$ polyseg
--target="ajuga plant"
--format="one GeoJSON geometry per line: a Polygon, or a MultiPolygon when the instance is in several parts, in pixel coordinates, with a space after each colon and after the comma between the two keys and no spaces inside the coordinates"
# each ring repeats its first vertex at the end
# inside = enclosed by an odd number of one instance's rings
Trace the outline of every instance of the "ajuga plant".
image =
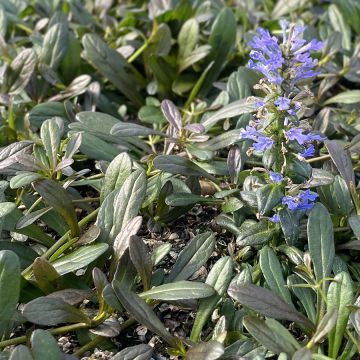
{"type": "Polygon", "coordinates": [[[307,42],[300,37],[306,28],[299,25],[290,25],[285,19],[281,23],[282,34],[282,42],[271,36],[268,30],[259,27],[257,34],[249,44],[251,47],[249,67],[258,71],[264,76],[255,87],[266,94],[265,98],[255,103],[258,108],[253,120],[241,133],[242,139],[249,139],[253,142],[248,152],[263,153],[262,160],[268,172],[266,178],[269,184],[263,188],[259,197],[259,217],[266,215],[275,208],[275,214],[268,218],[272,222],[280,222],[280,217],[275,207],[280,204],[282,208],[291,212],[305,212],[313,207],[317,194],[308,190],[303,190],[306,185],[296,184],[310,179],[312,168],[304,160],[315,155],[315,144],[326,139],[322,135],[312,132],[308,119],[299,120],[304,113],[307,104],[311,103],[313,95],[305,84],[319,73],[316,69],[317,61],[311,57],[311,51],[319,51],[323,45],[321,41],[313,40],[307,42]]]}
{"type": "Polygon", "coordinates": [[[356,0],[337,0],[333,2],[238,1],[51,1],[1,0],[0,11],[0,145],[0,227],[0,359],[71,359],[104,357],[133,360],[173,359],[202,360],[278,359],[283,360],[355,360],[360,348],[359,252],[360,226],[359,176],[359,27],[360,8],[356,0]]]}

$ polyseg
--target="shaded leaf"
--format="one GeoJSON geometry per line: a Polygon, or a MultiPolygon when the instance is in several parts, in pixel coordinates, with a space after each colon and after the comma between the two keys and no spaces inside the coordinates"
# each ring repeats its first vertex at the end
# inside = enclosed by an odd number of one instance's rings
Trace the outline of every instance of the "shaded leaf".
{"type": "Polygon", "coordinates": [[[177,342],[176,338],[171,335],[166,329],[162,322],[158,318],[148,304],[137,295],[129,290],[126,285],[116,280],[112,281],[112,286],[117,296],[121,303],[130,314],[140,323],[146,326],[148,329],[162,337],[168,344],[174,347],[177,347],[177,342]]]}
{"type": "Polygon", "coordinates": [[[17,305],[20,293],[20,263],[17,255],[13,252],[9,250],[1,250],[0,253],[0,317],[0,335],[2,336],[6,331],[15,312],[17,305]]]}
{"type": "Polygon", "coordinates": [[[89,323],[90,321],[86,315],[81,311],[60,299],[44,297],[39,297],[27,303],[23,308],[22,313],[27,320],[35,324],[49,326],[54,326],[63,323],[89,323]],[[51,313],[51,316],[48,315],[51,313]]]}
{"type": "Polygon", "coordinates": [[[176,262],[166,280],[166,282],[172,282],[176,281],[185,280],[189,277],[202,266],[206,263],[212,252],[215,246],[215,235],[211,232],[205,232],[194,237],[186,246],[182,251],[177,258],[176,262]]]}
{"type": "Polygon", "coordinates": [[[314,326],[310,320],[282,300],[272,292],[270,290],[251,284],[241,284],[243,285],[230,286],[228,293],[230,296],[240,303],[256,311],[265,316],[281,320],[293,321],[304,325],[313,329],[314,326]]]}
{"type": "Polygon", "coordinates": [[[34,189],[42,196],[43,200],[64,218],[69,226],[71,231],[72,237],[77,237],[80,232],[74,207],[72,203],[72,199],[65,189],[53,180],[47,179],[34,182],[33,185],[34,189]]]}

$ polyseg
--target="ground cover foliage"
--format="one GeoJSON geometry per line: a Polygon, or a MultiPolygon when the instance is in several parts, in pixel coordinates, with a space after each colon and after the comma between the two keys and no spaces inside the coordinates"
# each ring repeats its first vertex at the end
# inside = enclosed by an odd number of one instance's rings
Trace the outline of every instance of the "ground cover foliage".
{"type": "Polygon", "coordinates": [[[160,1],[1,0],[0,15],[0,359],[74,359],[78,358],[223,360],[248,359],[317,360],[358,358],[360,347],[360,262],[360,200],[359,195],[360,111],[360,4],[357,0],[315,1],[304,0],[160,1]]]}

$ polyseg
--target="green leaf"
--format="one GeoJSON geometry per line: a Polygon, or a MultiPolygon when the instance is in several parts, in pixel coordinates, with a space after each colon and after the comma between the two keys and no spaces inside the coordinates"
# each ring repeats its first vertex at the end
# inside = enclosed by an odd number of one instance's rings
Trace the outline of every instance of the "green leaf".
{"type": "Polygon", "coordinates": [[[346,182],[340,175],[336,175],[333,183],[329,185],[323,186],[317,189],[319,195],[322,203],[327,207],[332,214],[343,215],[349,216],[353,209],[354,208],[350,193],[346,182]]]}
{"type": "Polygon", "coordinates": [[[341,33],[342,37],[342,48],[345,50],[351,50],[352,43],[351,40],[351,30],[349,25],[348,24],[347,19],[345,19],[343,15],[339,9],[335,4],[330,4],[328,8],[328,14],[330,22],[335,31],[337,31],[341,33]]]}
{"type": "Polygon", "coordinates": [[[204,342],[197,344],[189,349],[186,354],[186,359],[189,360],[215,360],[221,358],[221,355],[225,354],[224,353],[224,345],[219,342],[215,340],[209,340],[211,341],[204,342]]]}
{"type": "Polygon", "coordinates": [[[106,77],[115,87],[137,106],[143,105],[143,99],[139,91],[142,86],[143,79],[134,67],[128,63],[124,57],[117,51],[108,47],[106,43],[98,36],[94,34],[85,34],[82,39],[82,43],[84,50],[82,56],[100,72],[102,76],[106,77]]]}
{"type": "Polygon", "coordinates": [[[198,41],[199,35],[199,25],[196,19],[193,18],[186,21],[181,28],[178,37],[179,52],[178,53],[180,65],[182,62],[182,60],[189,56],[192,52],[198,41]]]}
{"type": "Polygon", "coordinates": [[[212,26],[211,32],[207,43],[211,46],[211,51],[207,58],[207,64],[214,61],[211,72],[208,73],[200,93],[201,96],[205,96],[212,86],[213,82],[216,81],[226,63],[227,58],[231,51],[235,45],[236,35],[236,20],[233,12],[230,8],[224,7],[218,14],[212,26]]]}
{"type": "Polygon", "coordinates": [[[147,184],[145,170],[139,169],[134,172],[126,179],[117,195],[115,196],[113,205],[114,207],[114,213],[113,215],[115,220],[111,232],[111,238],[117,235],[128,223],[132,219],[137,216],[140,210],[141,206],[146,194],[146,190],[147,184]]]}
{"type": "Polygon", "coordinates": [[[0,243],[0,251],[3,250],[9,250],[13,252],[18,256],[20,263],[21,269],[24,269],[33,263],[34,260],[38,255],[33,249],[25,244],[20,243],[20,242],[1,240],[0,243]]]}
{"type": "Polygon", "coordinates": [[[197,342],[201,339],[201,332],[203,327],[216,306],[218,302],[226,292],[232,278],[233,272],[233,260],[229,257],[223,257],[216,262],[213,267],[210,271],[205,283],[213,287],[216,293],[210,297],[200,300],[196,316],[193,327],[191,332],[190,339],[197,342]]]}
{"type": "Polygon", "coordinates": [[[280,185],[276,184],[266,184],[256,191],[256,194],[258,206],[258,210],[261,215],[267,214],[268,212],[272,211],[274,207],[280,203],[284,195],[280,185]]]}
{"type": "Polygon", "coordinates": [[[178,340],[174,337],[168,332],[163,324],[158,318],[148,304],[137,295],[129,290],[126,285],[116,280],[112,281],[112,286],[117,296],[121,303],[131,316],[133,316],[139,323],[144,325],[151,331],[157,334],[167,342],[170,346],[177,348],[178,340]]]}
{"type": "Polygon", "coordinates": [[[298,225],[298,221],[294,215],[293,212],[286,208],[284,208],[279,211],[280,225],[284,235],[287,244],[291,246],[295,245],[298,239],[299,234],[298,225]]]}
{"type": "Polygon", "coordinates": [[[153,124],[162,124],[164,123],[166,119],[164,118],[163,114],[160,109],[160,108],[153,105],[146,105],[142,107],[141,107],[138,113],[138,116],[141,121],[146,123],[153,124]]]}
{"type": "Polygon", "coordinates": [[[51,263],[51,264],[60,275],[63,275],[75,271],[84,267],[88,265],[108,250],[108,244],[102,243],[93,245],[85,246],[75,250],[69,254],[63,256],[51,263]]]}
{"type": "Polygon", "coordinates": [[[154,287],[150,290],[144,292],[140,294],[140,298],[168,301],[177,300],[196,299],[205,298],[210,296],[214,294],[214,289],[210,285],[199,282],[182,280],[154,287]]]}
{"type": "Polygon", "coordinates": [[[309,348],[304,347],[295,352],[292,358],[292,360],[310,360],[312,359],[312,355],[311,350],[307,349],[309,348]]]}
{"type": "Polygon", "coordinates": [[[346,21],[354,30],[358,35],[360,32],[360,25],[358,21],[358,19],[360,15],[360,8],[359,3],[355,0],[336,0],[335,2],[341,11],[341,12],[346,20],[346,21]]]}
{"type": "Polygon", "coordinates": [[[176,281],[185,280],[188,278],[196,271],[207,262],[212,253],[215,246],[215,235],[211,232],[205,232],[194,237],[186,246],[179,255],[176,260],[175,264],[167,277],[166,282],[172,282],[176,281]]]}
{"type": "Polygon", "coordinates": [[[0,336],[2,336],[6,331],[16,310],[20,292],[20,263],[18,257],[14,252],[7,250],[2,250],[0,253],[0,317],[0,336]]]}
{"type": "Polygon", "coordinates": [[[72,203],[72,199],[65,189],[55,181],[48,179],[40,180],[33,183],[34,189],[42,196],[43,200],[64,218],[70,228],[72,237],[76,237],[79,236],[80,230],[78,224],[77,218],[74,207],[72,203]]]}
{"type": "Polygon", "coordinates": [[[269,287],[272,291],[278,295],[286,302],[290,305],[293,306],[290,293],[286,285],[282,272],[282,268],[280,263],[275,253],[270,247],[266,245],[260,251],[260,256],[259,261],[262,273],[269,287]]]}
{"type": "Polygon", "coordinates": [[[326,105],[334,103],[353,104],[360,102],[360,90],[347,90],[349,91],[342,92],[332,97],[326,101],[325,101],[324,105],[326,105]]]}
{"type": "Polygon", "coordinates": [[[272,319],[268,319],[264,321],[254,316],[246,316],[243,321],[244,325],[248,331],[259,343],[263,345],[269,350],[275,354],[279,354],[283,352],[291,356],[300,346],[286,328],[284,327],[277,321],[272,319]]]}
{"type": "Polygon", "coordinates": [[[242,99],[246,98],[252,94],[253,88],[255,84],[257,84],[260,79],[259,75],[254,71],[244,66],[240,66],[237,71],[232,73],[229,77],[227,84],[227,92],[229,93],[230,101],[231,102],[242,99]]]}
{"type": "Polygon", "coordinates": [[[306,285],[306,283],[296,275],[294,274],[287,278],[288,285],[292,291],[300,301],[304,308],[307,316],[311,321],[316,322],[316,315],[315,302],[316,304],[315,294],[313,290],[305,286],[304,287],[292,286],[293,285],[306,285]]]}
{"type": "Polygon", "coordinates": [[[19,220],[16,224],[16,229],[21,229],[26,227],[32,224],[44,215],[52,210],[52,207],[45,207],[38,210],[28,213],[19,219],[19,220]]]}
{"type": "Polygon", "coordinates": [[[215,178],[206,171],[194,163],[190,160],[181,157],[176,155],[159,155],[154,159],[153,163],[154,167],[165,172],[173,174],[180,174],[190,176],[201,176],[217,182],[217,179],[215,178]]]}
{"type": "Polygon", "coordinates": [[[231,145],[237,142],[241,141],[241,137],[239,129],[233,129],[235,130],[230,130],[223,133],[210,139],[210,140],[198,144],[198,148],[210,151],[216,151],[231,145]]]}
{"type": "Polygon", "coordinates": [[[0,205],[0,219],[8,215],[13,212],[16,208],[16,204],[11,202],[1,202],[0,205]]]}
{"type": "MultiPolygon", "coordinates": [[[[211,46],[207,45],[201,45],[193,50],[187,57],[182,60],[180,65],[179,68],[179,72],[182,72],[191,66],[208,56],[208,55],[211,51],[211,46]]],[[[206,79],[206,77],[208,73],[208,71],[206,71],[204,78],[201,83],[203,83],[206,79]]],[[[211,62],[209,65],[213,66],[215,62],[211,62]]]]}
{"type": "Polygon", "coordinates": [[[165,203],[170,206],[185,206],[199,204],[212,204],[221,203],[224,201],[220,200],[211,198],[184,192],[185,193],[174,193],[166,197],[165,203]]]}
{"type": "Polygon", "coordinates": [[[312,168],[312,174],[311,178],[306,185],[305,188],[317,187],[327,185],[329,185],[333,183],[335,178],[333,174],[331,172],[321,169],[314,168],[313,170],[312,168]]]}
{"type": "Polygon", "coordinates": [[[90,319],[81,311],[65,302],[59,299],[47,297],[38,297],[25,305],[22,311],[23,316],[29,321],[35,324],[47,326],[54,326],[63,323],[90,323],[90,319]],[[51,316],[48,315],[51,313],[51,316]]]}
{"type": "Polygon", "coordinates": [[[11,63],[10,67],[6,74],[6,79],[5,79],[8,88],[7,92],[11,95],[16,95],[20,93],[26,87],[29,82],[32,75],[35,69],[37,61],[37,57],[35,51],[32,49],[24,49],[19,53],[11,63]]]}
{"type": "Polygon", "coordinates": [[[69,34],[67,24],[61,23],[57,23],[50,27],[50,28],[45,35],[39,58],[40,64],[45,64],[56,70],[60,64],[62,60],[66,54],[69,34]]]}
{"type": "Polygon", "coordinates": [[[62,135],[63,135],[64,127],[63,121],[59,118],[53,118],[45,121],[42,125],[40,131],[40,135],[48,158],[50,162],[51,169],[54,170],[58,162],[57,158],[60,144],[62,135]]]}
{"type": "Polygon", "coordinates": [[[89,133],[84,132],[82,135],[82,142],[79,150],[89,158],[99,160],[111,161],[118,155],[120,151],[115,148],[113,144],[105,141],[100,138],[89,133]]]}
{"type": "Polygon", "coordinates": [[[132,161],[129,155],[125,151],[114,158],[109,165],[106,171],[103,184],[101,190],[100,198],[102,203],[107,195],[112,191],[122,186],[126,179],[131,173],[132,165],[132,161]]]}
{"type": "Polygon", "coordinates": [[[152,263],[148,247],[140,237],[136,236],[131,236],[129,243],[129,251],[130,257],[143,283],[144,289],[146,291],[150,289],[152,274],[152,263]]]}
{"type": "Polygon", "coordinates": [[[338,315],[335,327],[330,332],[328,336],[329,344],[329,348],[328,353],[331,358],[337,358],[343,339],[350,313],[348,306],[352,304],[354,300],[353,287],[352,281],[350,275],[346,272],[341,272],[335,276],[334,280],[329,286],[327,294],[327,308],[329,312],[332,309],[337,309],[338,315]]]}
{"type": "Polygon", "coordinates": [[[54,240],[48,235],[44,233],[42,229],[38,225],[32,224],[21,229],[16,229],[16,225],[19,220],[22,216],[22,212],[16,208],[10,214],[6,216],[3,226],[3,229],[7,231],[11,231],[25,235],[39,243],[44,245],[48,247],[52,246],[54,244],[54,240]]]}
{"type": "Polygon", "coordinates": [[[18,345],[13,349],[9,358],[9,360],[34,360],[29,349],[24,345],[18,345]]]}
{"type": "Polygon", "coordinates": [[[251,101],[247,98],[248,99],[243,99],[236,101],[224,106],[213,114],[209,116],[203,118],[201,122],[206,129],[210,129],[214,125],[220,120],[237,116],[248,113],[254,112],[256,109],[255,102],[257,100],[251,101]]]}
{"type": "Polygon", "coordinates": [[[112,135],[120,137],[143,136],[154,135],[166,136],[167,135],[161,132],[141,125],[130,123],[118,122],[120,123],[115,124],[111,130],[111,135],[112,135]]]}
{"type": "Polygon", "coordinates": [[[313,336],[311,340],[311,343],[316,343],[321,342],[324,337],[333,329],[337,322],[338,313],[337,309],[334,308],[327,312],[320,321],[313,336]]]}
{"type": "Polygon", "coordinates": [[[45,330],[37,329],[31,335],[30,341],[32,346],[32,353],[35,360],[46,360],[50,359],[55,360],[63,360],[63,355],[58,346],[57,342],[53,336],[49,332],[45,330]]]}
{"type": "Polygon", "coordinates": [[[114,260],[115,262],[119,260],[129,246],[130,240],[133,235],[136,235],[140,228],[142,223],[142,217],[140,216],[136,216],[136,217],[130,220],[115,238],[113,246],[114,252],[114,260]]]}
{"type": "Polygon", "coordinates": [[[141,344],[129,347],[128,347],[114,355],[111,359],[114,360],[150,360],[153,353],[153,349],[150,345],[144,344],[141,344]]]}
{"type": "Polygon", "coordinates": [[[222,206],[222,211],[225,213],[232,213],[244,207],[244,203],[239,199],[235,197],[231,197],[227,199],[226,199],[222,206]]]}
{"type": "Polygon", "coordinates": [[[338,170],[340,174],[344,179],[347,183],[350,191],[351,183],[354,187],[355,183],[355,177],[352,162],[351,156],[349,151],[343,149],[343,147],[336,141],[325,140],[325,143],[330,155],[338,170]]]}
{"type": "Polygon", "coordinates": [[[260,245],[266,243],[273,237],[276,232],[276,230],[268,227],[267,221],[261,221],[246,227],[242,228],[236,240],[237,244],[242,247],[245,246],[253,246],[260,245]]]}
{"type": "Polygon", "coordinates": [[[331,271],[335,254],[333,224],[330,216],[326,208],[318,202],[311,211],[309,215],[307,230],[309,249],[311,257],[313,262],[315,275],[317,281],[330,276],[331,271]]]}
{"type": "Polygon", "coordinates": [[[35,126],[40,128],[41,124],[46,120],[50,118],[56,117],[60,117],[68,122],[67,118],[67,114],[65,110],[64,104],[60,102],[46,102],[38,104],[31,108],[27,115],[31,125],[35,126]]]}
{"type": "Polygon", "coordinates": [[[20,172],[16,175],[10,179],[10,188],[15,189],[26,186],[37,180],[42,176],[38,174],[33,172],[29,172],[25,171],[27,172],[20,172]]]}
{"type": "Polygon", "coordinates": [[[278,19],[287,14],[294,12],[298,9],[303,7],[310,1],[308,0],[278,0],[276,3],[275,7],[273,8],[272,15],[271,15],[274,19],[278,19]]]}
{"type": "Polygon", "coordinates": [[[248,307],[256,311],[265,316],[281,320],[293,321],[306,326],[310,328],[314,327],[313,323],[293,307],[289,305],[268,289],[248,283],[238,285],[231,285],[228,291],[228,294],[237,301],[243,305],[248,307]]]}

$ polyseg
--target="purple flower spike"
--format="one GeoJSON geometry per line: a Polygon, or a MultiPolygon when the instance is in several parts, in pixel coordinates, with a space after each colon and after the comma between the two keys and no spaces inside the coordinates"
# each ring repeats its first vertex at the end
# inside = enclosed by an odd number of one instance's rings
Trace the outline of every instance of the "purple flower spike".
{"type": "Polygon", "coordinates": [[[256,70],[260,72],[267,78],[269,82],[279,85],[282,83],[283,79],[279,72],[281,68],[284,61],[281,49],[279,45],[276,37],[270,35],[269,31],[259,27],[257,30],[257,33],[249,43],[253,50],[250,53],[250,59],[248,66],[252,69],[256,70]]]}
{"type": "Polygon", "coordinates": [[[319,51],[323,47],[323,43],[315,39],[308,42],[301,37],[306,27],[297,25],[293,26],[290,32],[289,23],[285,20],[281,20],[280,25],[283,37],[282,45],[281,47],[276,37],[270,35],[269,31],[262,28],[257,28],[257,33],[249,43],[253,50],[250,53],[250,60],[248,66],[252,69],[259,71],[266,77],[269,83],[277,85],[281,85],[284,80],[284,74],[286,74],[285,78],[290,81],[290,85],[294,86],[300,81],[316,76],[320,73],[314,70],[318,61],[310,56],[310,52],[315,51],[319,51]],[[284,62],[286,65],[286,69],[283,69],[284,62]],[[287,61],[285,62],[285,56],[287,61]]]}
{"type": "Polygon", "coordinates": [[[278,108],[280,110],[287,110],[289,109],[291,100],[285,97],[279,97],[278,99],[274,101],[274,103],[278,108]]]}
{"type": "Polygon", "coordinates": [[[271,171],[269,172],[271,173],[269,173],[271,181],[275,183],[279,183],[283,181],[283,176],[279,173],[271,171]]]}

